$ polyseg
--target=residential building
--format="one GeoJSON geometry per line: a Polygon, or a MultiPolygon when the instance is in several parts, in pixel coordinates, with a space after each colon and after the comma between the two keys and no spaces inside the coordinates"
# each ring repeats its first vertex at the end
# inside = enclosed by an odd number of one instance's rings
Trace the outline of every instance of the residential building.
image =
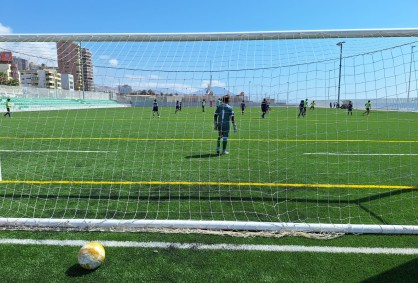
{"type": "Polygon", "coordinates": [[[76,90],[83,90],[82,80],[83,81],[82,75],[81,60],[81,49],[79,45],[71,42],[57,42],[57,49],[58,69],[60,73],[66,74],[70,74],[73,76],[74,88],[76,90]]]}
{"type": "Polygon", "coordinates": [[[38,83],[38,87],[43,88],[57,89],[61,89],[61,74],[55,69],[45,69],[43,70],[38,70],[37,73],[39,79],[38,83]]]}
{"type": "Polygon", "coordinates": [[[126,85],[126,84],[124,85],[119,85],[118,89],[120,94],[129,94],[133,92],[132,87],[130,85],[126,85]]]}
{"type": "Polygon", "coordinates": [[[62,89],[73,91],[74,91],[74,79],[72,74],[61,74],[61,85],[62,89]]]}
{"type": "Polygon", "coordinates": [[[82,48],[81,51],[82,74],[84,88],[83,89],[83,90],[88,91],[94,91],[94,76],[93,71],[92,54],[90,50],[86,48],[82,48]]]}
{"type": "Polygon", "coordinates": [[[19,73],[21,73],[20,80],[20,85],[23,86],[34,87],[38,87],[38,79],[37,70],[24,70],[19,73]]]}
{"type": "Polygon", "coordinates": [[[13,57],[13,58],[12,62],[17,65],[17,69],[20,71],[27,70],[29,70],[29,64],[30,64],[28,60],[18,57],[13,57]]]}
{"type": "Polygon", "coordinates": [[[29,62],[29,70],[41,70],[46,68],[46,65],[45,64],[41,64],[41,65],[33,63],[34,62],[29,62]]]}
{"type": "Polygon", "coordinates": [[[55,69],[49,68],[51,69],[37,70],[33,70],[21,71],[21,75],[20,82],[22,86],[27,86],[43,88],[56,89],[61,89],[61,74],[55,69]]]}

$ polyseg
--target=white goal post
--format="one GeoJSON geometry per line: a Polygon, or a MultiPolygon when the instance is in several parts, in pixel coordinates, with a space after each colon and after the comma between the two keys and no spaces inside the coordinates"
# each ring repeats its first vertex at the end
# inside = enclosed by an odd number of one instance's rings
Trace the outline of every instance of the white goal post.
{"type": "Polygon", "coordinates": [[[13,101],[12,120],[5,117],[0,122],[0,226],[6,229],[78,229],[82,230],[187,229],[277,232],[407,234],[418,234],[418,131],[416,125],[418,114],[418,81],[415,67],[418,42],[418,28],[396,29],[322,30],[194,33],[52,34],[0,34],[0,71],[19,81],[19,87],[0,83],[0,97],[3,109],[8,97],[13,101]],[[239,131],[217,141],[218,134],[212,130],[216,104],[223,95],[230,95],[239,131]],[[225,146],[231,154],[217,156],[214,149],[225,146]],[[259,109],[264,98],[269,102],[271,111],[259,109]],[[3,61],[2,53],[13,53],[13,61],[3,61]],[[73,89],[63,87],[68,80],[73,81],[73,89]],[[302,111],[299,104],[306,100],[309,105],[302,111]],[[158,103],[159,110],[152,113],[153,103],[158,103]],[[183,109],[177,109],[176,101],[183,102],[183,109]],[[366,111],[368,100],[371,104],[371,113],[366,111]]]}

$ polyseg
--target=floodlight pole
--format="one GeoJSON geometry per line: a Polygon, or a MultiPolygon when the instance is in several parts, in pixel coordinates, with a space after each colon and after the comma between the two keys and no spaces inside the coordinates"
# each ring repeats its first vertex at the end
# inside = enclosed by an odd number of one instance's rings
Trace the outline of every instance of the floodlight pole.
{"type": "Polygon", "coordinates": [[[413,54],[413,48],[416,46],[411,46],[411,53],[410,66],[409,75],[408,88],[407,97],[407,101],[409,101],[410,91],[411,74],[412,70],[413,54]]]}
{"type": "Polygon", "coordinates": [[[337,106],[341,105],[340,104],[340,93],[341,79],[342,63],[342,54],[343,44],[346,42],[338,42],[336,45],[340,46],[340,55],[339,72],[339,76],[338,89],[337,106]]]}
{"type": "Polygon", "coordinates": [[[249,87],[248,100],[250,104],[251,101],[251,81],[249,81],[249,87]]]}

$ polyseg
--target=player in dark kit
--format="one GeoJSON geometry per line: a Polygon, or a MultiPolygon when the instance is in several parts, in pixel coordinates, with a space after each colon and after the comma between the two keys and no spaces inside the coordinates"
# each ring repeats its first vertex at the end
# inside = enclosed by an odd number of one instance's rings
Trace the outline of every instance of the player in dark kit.
{"type": "Polygon", "coordinates": [[[268,110],[268,105],[266,99],[264,98],[261,104],[261,109],[262,113],[261,118],[265,118],[265,115],[268,110]]]}
{"type": "Polygon", "coordinates": [[[245,101],[243,100],[240,105],[242,114],[243,116],[246,106],[245,101]]]}
{"type": "Polygon", "coordinates": [[[180,103],[177,99],[176,104],[175,115],[179,110],[180,112],[180,103]]]}
{"type": "Polygon", "coordinates": [[[225,95],[222,99],[222,104],[218,106],[215,112],[214,117],[214,129],[218,131],[218,135],[216,151],[219,155],[221,147],[221,138],[222,140],[222,155],[229,154],[226,150],[228,139],[230,127],[230,122],[231,120],[234,128],[234,133],[238,130],[234,118],[234,113],[232,107],[228,104],[230,99],[229,95],[225,95]]]}
{"type": "Polygon", "coordinates": [[[159,109],[159,108],[156,98],[153,103],[153,111],[152,109],[153,113],[153,118],[156,113],[159,119],[160,118],[159,109]]]}
{"type": "Polygon", "coordinates": [[[305,101],[303,100],[302,99],[299,105],[299,112],[298,117],[302,116],[303,118],[305,115],[305,101]]]}
{"type": "Polygon", "coordinates": [[[204,98],[201,103],[202,111],[203,112],[205,112],[206,101],[204,98]]]}
{"type": "Polygon", "coordinates": [[[348,114],[349,116],[351,112],[351,117],[352,115],[353,106],[352,101],[349,101],[347,109],[348,109],[348,114]]]}

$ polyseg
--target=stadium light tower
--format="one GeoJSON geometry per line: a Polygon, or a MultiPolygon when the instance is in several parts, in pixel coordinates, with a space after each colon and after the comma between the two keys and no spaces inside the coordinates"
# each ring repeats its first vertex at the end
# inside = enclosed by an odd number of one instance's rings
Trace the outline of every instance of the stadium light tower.
{"type": "Polygon", "coordinates": [[[343,44],[346,42],[342,41],[344,42],[339,42],[335,45],[340,46],[340,59],[339,70],[339,74],[338,91],[337,103],[338,107],[340,104],[340,92],[341,78],[342,62],[342,54],[343,44]]]}
{"type": "Polygon", "coordinates": [[[251,81],[249,81],[249,87],[248,100],[250,103],[251,99],[251,81]]]}
{"type": "Polygon", "coordinates": [[[411,46],[411,56],[410,63],[409,78],[408,84],[407,99],[409,102],[410,90],[411,74],[412,70],[413,56],[413,51],[414,47],[417,47],[415,46],[411,46]]]}

